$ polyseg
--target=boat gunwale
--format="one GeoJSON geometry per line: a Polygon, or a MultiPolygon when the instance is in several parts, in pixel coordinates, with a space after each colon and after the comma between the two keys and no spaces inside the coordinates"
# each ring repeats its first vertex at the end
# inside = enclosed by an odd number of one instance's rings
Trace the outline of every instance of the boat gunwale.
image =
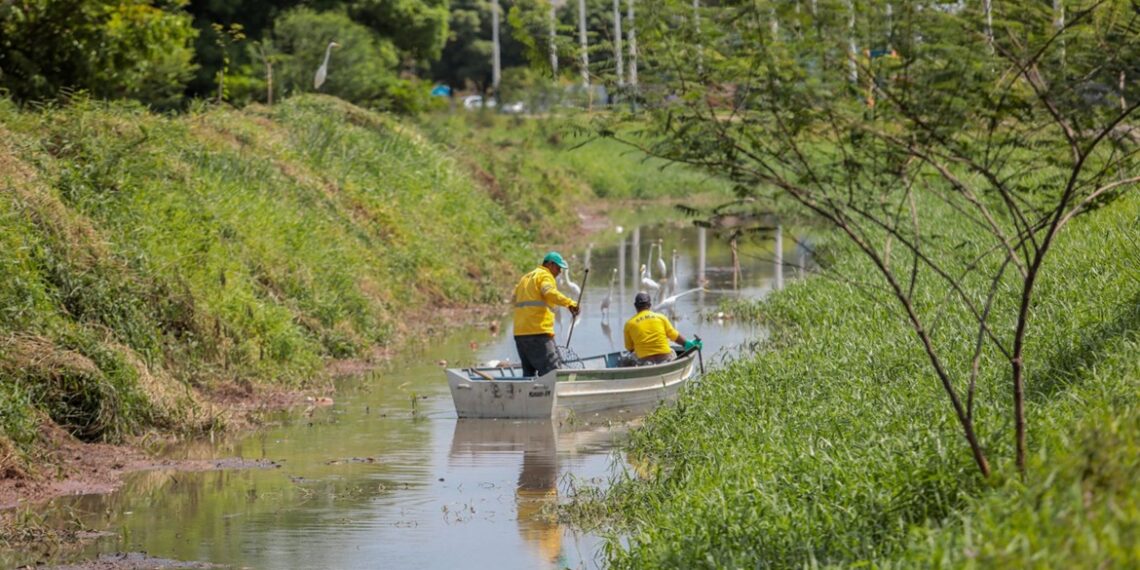
{"type": "MultiPolygon", "coordinates": [[[[683,355],[672,361],[652,365],[597,368],[564,368],[556,369],[556,382],[568,382],[581,383],[597,381],[604,382],[639,379],[666,374],[690,365],[696,357],[695,351],[683,355]],[[577,375],[589,376],[581,379],[568,379],[564,377],[577,375]]],[[[535,380],[541,376],[528,377],[519,375],[506,376],[503,371],[521,371],[520,366],[510,367],[478,367],[448,368],[447,370],[466,377],[470,382],[525,382],[535,380]],[[478,372],[486,373],[490,378],[482,377],[478,372]],[[492,374],[497,371],[499,375],[492,374]]],[[[583,362],[600,359],[604,362],[607,357],[621,352],[613,352],[579,359],[574,362],[583,362]]]]}

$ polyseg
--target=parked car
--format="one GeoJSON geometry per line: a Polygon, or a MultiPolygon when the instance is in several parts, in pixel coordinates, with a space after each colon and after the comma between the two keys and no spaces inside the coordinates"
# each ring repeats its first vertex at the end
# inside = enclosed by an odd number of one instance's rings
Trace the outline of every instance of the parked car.
{"type": "Polygon", "coordinates": [[[524,112],[526,107],[523,101],[517,101],[510,103],[506,104],[501,108],[501,112],[515,114],[520,114],[524,112]]]}
{"type": "MultiPolygon", "coordinates": [[[[467,109],[478,109],[484,107],[484,102],[483,97],[479,95],[471,95],[463,98],[463,106],[467,109]]],[[[489,108],[493,108],[497,105],[495,99],[491,98],[486,100],[485,106],[489,108]]]]}

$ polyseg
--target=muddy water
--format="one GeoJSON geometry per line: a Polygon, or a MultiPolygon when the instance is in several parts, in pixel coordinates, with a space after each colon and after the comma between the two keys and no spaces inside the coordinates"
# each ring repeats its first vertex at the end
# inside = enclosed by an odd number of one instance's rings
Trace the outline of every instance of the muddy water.
{"type": "MultiPolygon", "coordinates": [[[[487,325],[457,330],[422,351],[400,357],[378,371],[340,384],[334,405],[281,415],[281,423],[240,441],[215,444],[202,442],[170,452],[181,457],[268,459],[279,463],[279,468],[195,473],[156,471],[135,474],[117,494],[56,499],[43,510],[52,517],[75,517],[108,534],[79,552],[54,556],[56,562],[131,550],[162,558],[255,568],[593,568],[602,566],[599,549],[604,539],[558,523],[553,507],[582,487],[602,486],[626,466],[616,447],[631,424],[628,414],[581,418],[572,426],[548,422],[456,419],[441,364],[466,365],[497,359],[516,360],[507,312],[496,336],[487,325]]],[[[701,314],[714,314],[720,298],[760,296],[796,272],[788,266],[802,261],[792,240],[785,240],[783,277],[777,269],[772,243],[749,246],[739,274],[734,277],[729,246],[711,234],[681,225],[627,229],[598,239],[614,243],[568,254],[574,281],[581,282],[583,266],[591,269],[583,299],[584,315],[574,327],[570,348],[584,356],[622,348],[622,323],[634,313],[632,305],[650,244],[662,238],[668,267],[677,249],[677,292],[705,285],[705,289],[678,298],[672,312],[678,330],[704,338],[706,367],[733,356],[741,345],[763,337],[763,331],[729,320],[699,318],[701,314]],[[611,290],[614,281],[608,326],[598,307],[611,290]]],[[[42,554],[0,552],[5,567],[45,560],[42,554]]],[[[557,326],[561,344],[571,332],[565,317],[557,326]]],[[[662,279],[653,261],[653,277],[662,279]]]]}

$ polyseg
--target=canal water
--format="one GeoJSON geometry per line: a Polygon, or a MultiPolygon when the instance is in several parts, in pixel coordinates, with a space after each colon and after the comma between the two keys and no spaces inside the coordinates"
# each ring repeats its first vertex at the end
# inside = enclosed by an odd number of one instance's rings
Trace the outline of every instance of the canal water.
{"type": "MultiPolygon", "coordinates": [[[[174,458],[239,458],[276,461],[278,468],[203,472],[151,471],[134,474],[116,494],[58,498],[41,510],[51,516],[77,518],[105,534],[80,550],[56,556],[55,563],[117,552],[141,552],[163,559],[206,562],[239,568],[468,568],[523,569],[604,567],[600,549],[605,537],[579,531],[557,521],[556,506],[581,489],[603,487],[626,468],[618,444],[637,419],[629,410],[577,419],[571,424],[547,421],[457,420],[442,366],[465,366],[497,360],[517,361],[505,305],[497,328],[489,323],[457,330],[366,375],[341,382],[332,405],[283,414],[280,423],[237,441],[183,445],[169,453],[174,458]]],[[[705,367],[714,367],[765,336],[761,329],[716,315],[721,298],[760,298],[804,264],[802,250],[788,239],[749,244],[736,272],[730,245],[713,234],[680,222],[673,225],[613,229],[593,247],[562,253],[570,259],[572,280],[581,283],[584,267],[591,268],[582,300],[583,314],[574,326],[569,348],[584,356],[622,349],[622,323],[633,314],[632,297],[642,287],[641,264],[667,287],[675,271],[677,292],[704,288],[678,297],[669,313],[683,335],[703,338],[705,367]],[[657,244],[661,244],[668,271],[657,271],[657,244]],[[607,320],[599,307],[611,295],[611,313],[607,320]]],[[[42,553],[0,552],[0,562],[9,567],[44,560],[42,553]]],[[[558,342],[564,345],[572,330],[567,312],[558,323],[558,342]]]]}

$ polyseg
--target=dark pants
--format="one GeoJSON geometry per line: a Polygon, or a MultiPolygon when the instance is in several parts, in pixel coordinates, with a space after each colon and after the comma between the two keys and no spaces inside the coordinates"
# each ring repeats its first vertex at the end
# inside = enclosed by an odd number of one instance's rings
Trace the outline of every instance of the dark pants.
{"type": "Polygon", "coordinates": [[[562,363],[555,346],[554,337],[544,334],[533,335],[515,336],[516,346],[523,369],[523,375],[527,377],[540,376],[560,367],[562,363]]]}

